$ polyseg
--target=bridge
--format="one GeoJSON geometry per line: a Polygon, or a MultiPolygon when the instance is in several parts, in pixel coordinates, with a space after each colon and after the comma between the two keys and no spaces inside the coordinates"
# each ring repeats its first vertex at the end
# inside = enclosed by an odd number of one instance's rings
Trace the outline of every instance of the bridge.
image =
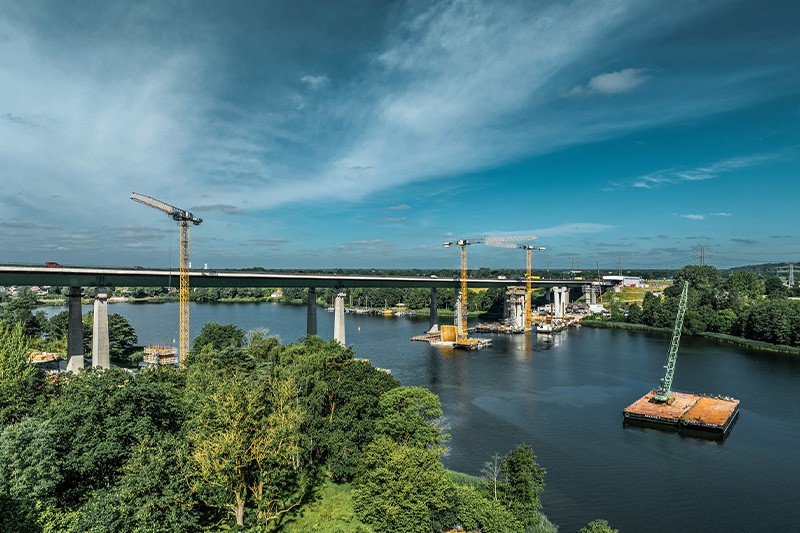
{"type": "MultiPolygon", "coordinates": [[[[189,274],[191,287],[245,288],[260,287],[280,288],[301,287],[308,288],[307,331],[309,335],[317,335],[316,304],[316,288],[329,288],[340,289],[334,307],[334,339],[345,344],[344,311],[344,289],[382,287],[427,288],[431,290],[430,307],[430,329],[438,328],[436,288],[460,289],[460,277],[440,278],[433,276],[363,276],[301,273],[287,274],[256,271],[194,269],[189,274]]],[[[160,269],[66,266],[0,265],[0,286],[59,286],[70,287],[67,299],[69,313],[67,353],[69,361],[67,370],[76,370],[83,367],[83,347],[81,317],[81,287],[95,287],[99,288],[137,286],[174,287],[178,282],[179,270],[160,269]]],[[[92,366],[106,367],[110,365],[108,353],[107,295],[101,291],[95,298],[92,366]]],[[[568,279],[556,280],[532,280],[532,286],[552,288],[557,300],[564,298],[568,287],[610,286],[610,282],[568,279]]],[[[478,278],[466,280],[469,288],[505,288],[525,283],[524,278],[478,278]]]]}

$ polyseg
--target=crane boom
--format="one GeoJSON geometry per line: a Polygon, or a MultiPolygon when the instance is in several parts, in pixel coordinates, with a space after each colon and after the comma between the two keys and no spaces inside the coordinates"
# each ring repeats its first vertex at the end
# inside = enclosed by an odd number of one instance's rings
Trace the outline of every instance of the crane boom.
{"type": "Polygon", "coordinates": [[[526,241],[538,239],[534,236],[497,236],[493,237],[481,237],[466,239],[460,239],[456,241],[450,241],[443,243],[443,247],[449,247],[455,244],[461,248],[461,266],[460,289],[461,296],[460,303],[460,308],[461,320],[460,327],[457,333],[457,340],[465,340],[468,336],[467,316],[468,312],[467,279],[467,257],[466,246],[474,244],[483,244],[491,246],[504,247],[515,247],[511,245],[506,246],[504,243],[509,243],[520,240],[526,241]]]}
{"type": "Polygon", "coordinates": [[[179,352],[180,363],[183,365],[189,349],[189,222],[197,226],[203,221],[191,213],[151,197],[132,192],[131,199],[165,213],[178,222],[181,231],[180,236],[180,260],[179,293],[179,337],[180,341],[179,352]]]}
{"type": "Polygon", "coordinates": [[[687,306],[688,292],[689,285],[688,281],[684,281],[684,283],[681,294],[669,352],[665,366],[666,370],[665,376],[661,381],[661,385],[654,395],[654,399],[660,402],[665,402],[669,400],[672,395],[671,387],[673,379],[680,339],[685,314],[687,306]]]}

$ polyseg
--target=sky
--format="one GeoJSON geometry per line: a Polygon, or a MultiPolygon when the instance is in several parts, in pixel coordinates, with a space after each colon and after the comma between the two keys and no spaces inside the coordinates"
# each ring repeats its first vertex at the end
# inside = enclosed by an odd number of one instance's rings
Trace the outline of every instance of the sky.
{"type": "MultiPolygon", "coordinates": [[[[211,268],[459,268],[458,248],[442,248],[444,240],[510,235],[547,249],[534,254],[534,267],[590,269],[675,268],[704,261],[720,268],[768,262],[800,262],[800,31],[800,3],[790,0],[625,1],[621,0],[285,1],[0,2],[0,263],[177,267],[179,227],[165,214],[130,200],[131,191],[151,196],[202,217],[204,223],[191,229],[191,262],[211,268]]],[[[522,251],[475,245],[469,248],[469,267],[525,268],[522,251]]]]}

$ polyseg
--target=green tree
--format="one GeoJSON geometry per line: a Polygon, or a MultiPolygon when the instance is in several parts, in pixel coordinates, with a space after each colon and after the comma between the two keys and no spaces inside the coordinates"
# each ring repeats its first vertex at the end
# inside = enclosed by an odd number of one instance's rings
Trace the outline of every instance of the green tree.
{"type": "Polygon", "coordinates": [[[468,531],[480,531],[484,533],[516,533],[524,530],[523,526],[512,513],[499,502],[486,497],[475,488],[470,486],[456,486],[454,488],[457,505],[455,516],[456,522],[468,531]]]}
{"type": "Polygon", "coordinates": [[[26,415],[32,411],[44,388],[45,379],[43,373],[30,363],[31,340],[23,333],[23,324],[17,323],[13,328],[0,322],[0,427],[19,421],[26,415]]]}
{"type": "Polygon", "coordinates": [[[32,338],[37,339],[42,333],[47,321],[45,313],[42,311],[33,312],[38,305],[36,295],[25,286],[18,294],[11,297],[0,309],[0,322],[4,322],[9,326],[13,327],[16,323],[22,326],[24,334],[32,338]]]}
{"type": "Polygon", "coordinates": [[[400,531],[410,533],[427,533],[440,527],[437,518],[440,513],[452,507],[451,484],[447,473],[439,458],[439,449],[413,445],[404,445],[386,436],[379,435],[364,451],[360,457],[353,492],[354,507],[360,519],[370,524],[378,531],[400,531]]]}
{"type": "Polygon", "coordinates": [[[239,348],[243,346],[245,337],[245,332],[240,328],[232,324],[207,323],[202,328],[199,335],[194,340],[192,346],[191,353],[195,354],[199,352],[206,346],[213,350],[220,350],[229,347],[239,348]]]}
{"type": "Polygon", "coordinates": [[[725,282],[725,287],[728,293],[727,307],[736,309],[746,304],[750,301],[761,298],[765,291],[765,283],[763,278],[752,272],[748,271],[734,271],[725,282]]]}
{"type": "Polygon", "coordinates": [[[402,445],[434,446],[446,437],[440,426],[440,421],[442,414],[441,404],[438,397],[428,390],[421,387],[397,387],[386,392],[380,397],[379,408],[383,417],[377,422],[377,430],[402,445]]]}
{"type": "Polygon", "coordinates": [[[187,436],[193,447],[191,454],[194,466],[193,488],[200,498],[210,505],[228,510],[238,526],[243,527],[245,523],[260,528],[269,528],[284,515],[300,505],[310,487],[301,453],[303,436],[300,431],[304,411],[297,397],[296,387],[290,380],[274,383],[256,383],[242,375],[235,374],[218,383],[215,391],[205,398],[196,415],[189,423],[187,436]]]}
{"type": "Polygon", "coordinates": [[[538,522],[541,506],[539,497],[544,487],[544,478],[546,471],[539,466],[530,446],[523,444],[519,444],[504,457],[501,466],[501,470],[503,474],[502,499],[506,506],[521,523],[526,526],[538,522]]]}
{"type": "Polygon", "coordinates": [[[770,276],[765,279],[765,293],[768,297],[775,298],[782,298],[787,296],[788,292],[787,288],[784,284],[782,280],[777,276],[770,276]]]}
{"type": "Polygon", "coordinates": [[[600,519],[596,519],[591,522],[585,527],[581,528],[580,533],[618,533],[618,529],[612,529],[606,520],[600,519]]]}

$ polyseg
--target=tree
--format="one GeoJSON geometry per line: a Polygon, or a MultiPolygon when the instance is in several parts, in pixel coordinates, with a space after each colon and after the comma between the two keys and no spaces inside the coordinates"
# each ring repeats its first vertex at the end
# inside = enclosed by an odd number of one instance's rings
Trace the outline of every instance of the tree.
{"type": "Polygon", "coordinates": [[[752,272],[748,271],[737,271],[732,273],[726,281],[725,286],[728,292],[728,299],[727,306],[735,309],[747,304],[749,301],[761,298],[765,291],[765,284],[764,279],[752,272]]]}
{"type": "Polygon", "coordinates": [[[580,533],[618,533],[618,529],[612,529],[606,520],[600,519],[596,519],[591,522],[585,527],[581,528],[580,533]]]}
{"type": "Polygon", "coordinates": [[[501,467],[504,481],[502,495],[502,499],[506,506],[521,523],[526,526],[537,522],[541,505],[539,497],[544,487],[544,476],[546,472],[543,468],[540,468],[530,446],[523,444],[519,444],[504,457],[501,467]]]}
{"type": "Polygon", "coordinates": [[[777,276],[771,276],[766,278],[764,282],[765,286],[765,293],[768,297],[775,298],[781,298],[785,297],[788,293],[787,287],[786,287],[781,279],[777,276]]]}
{"type": "Polygon", "coordinates": [[[455,516],[456,522],[468,531],[480,531],[484,533],[516,533],[525,529],[513,514],[498,501],[487,498],[480,493],[476,488],[469,486],[456,486],[454,488],[457,505],[455,516]]]}
{"type": "Polygon", "coordinates": [[[269,527],[282,516],[301,504],[309,488],[308,472],[304,469],[301,453],[303,436],[299,430],[305,414],[298,399],[295,385],[289,380],[273,383],[256,383],[237,373],[218,383],[217,389],[204,399],[195,417],[190,421],[187,436],[193,447],[191,454],[194,466],[192,484],[194,491],[209,505],[229,510],[238,526],[243,527],[246,521],[246,510],[253,517],[246,522],[261,528],[269,527]]]}
{"type": "Polygon", "coordinates": [[[434,446],[447,437],[440,426],[440,418],[442,414],[441,404],[438,397],[428,390],[421,387],[399,387],[388,391],[381,396],[379,404],[382,416],[377,425],[377,430],[402,445],[434,446]]]}
{"type": "Polygon", "coordinates": [[[45,379],[43,373],[30,363],[31,340],[23,333],[23,324],[18,323],[12,328],[0,322],[0,427],[19,421],[26,415],[32,411],[44,387],[45,379]]]}
{"type": "Polygon", "coordinates": [[[4,322],[9,326],[13,326],[18,323],[22,326],[24,334],[32,338],[38,338],[41,334],[47,321],[45,313],[42,311],[33,312],[38,304],[36,296],[29,288],[25,287],[16,295],[11,297],[9,301],[0,309],[0,322],[4,322]]]}
{"type": "Polygon", "coordinates": [[[201,351],[204,347],[208,346],[213,350],[220,350],[229,347],[234,347],[239,348],[243,346],[245,337],[245,332],[240,328],[232,324],[207,323],[203,327],[199,335],[195,338],[192,346],[191,353],[195,354],[201,351]]]}
{"type": "Polygon", "coordinates": [[[452,507],[451,486],[447,472],[439,459],[439,449],[413,445],[404,445],[384,435],[379,435],[364,451],[359,460],[353,491],[354,507],[360,519],[370,524],[378,531],[400,531],[410,533],[428,533],[441,527],[436,519],[440,513],[452,507]]]}

